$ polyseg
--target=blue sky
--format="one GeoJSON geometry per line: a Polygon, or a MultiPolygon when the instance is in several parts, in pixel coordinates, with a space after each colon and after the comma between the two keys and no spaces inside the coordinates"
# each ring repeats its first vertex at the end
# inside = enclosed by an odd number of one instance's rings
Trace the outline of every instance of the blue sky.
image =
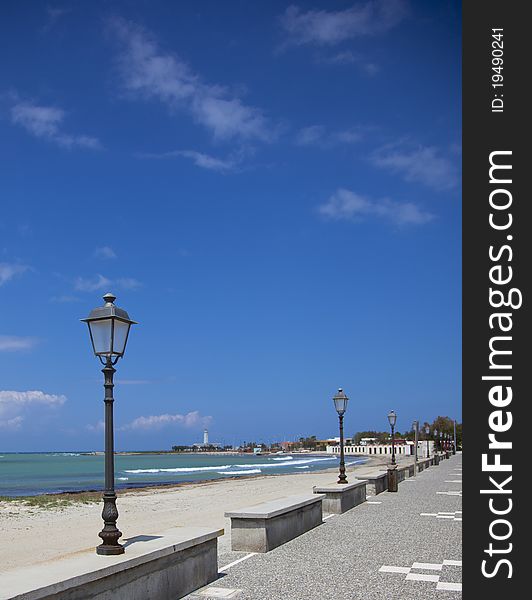
{"type": "Polygon", "coordinates": [[[308,2],[222,2],[102,1],[90,2],[33,2],[31,12],[19,2],[5,1],[0,8],[0,38],[3,42],[0,95],[0,450],[102,449],[103,388],[99,364],[92,354],[85,325],[80,322],[108,290],[139,324],[132,332],[125,357],[117,366],[115,397],[116,446],[120,449],[152,449],[201,440],[201,430],[208,425],[211,440],[232,443],[336,434],[337,422],[331,397],[340,385],[349,396],[346,431],[387,428],[386,412],[396,410],[399,430],[441,414],[461,419],[460,2],[388,0],[308,2]]]}

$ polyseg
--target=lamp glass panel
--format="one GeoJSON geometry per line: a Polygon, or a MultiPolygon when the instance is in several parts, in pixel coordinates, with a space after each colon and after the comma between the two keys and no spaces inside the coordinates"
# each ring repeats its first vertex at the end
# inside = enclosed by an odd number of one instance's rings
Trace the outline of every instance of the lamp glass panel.
{"type": "Polygon", "coordinates": [[[130,324],[119,320],[115,320],[114,327],[114,334],[113,353],[116,354],[121,355],[124,353],[130,324]]]}
{"type": "Polygon", "coordinates": [[[392,410],[388,415],[388,419],[391,426],[394,427],[396,422],[396,415],[392,410]]]}
{"type": "Polygon", "coordinates": [[[334,400],[335,408],[339,415],[344,414],[346,410],[347,406],[348,398],[346,397],[334,397],[333,400],[334,400]]]}
{"type": "Polygon", "coordinates": [[[93,321],[89,322],[92,337],[94,352],[97,355],[108,355],[111,351],[111,333],[112,319],[102,319],[104,320],[93,321]]]}

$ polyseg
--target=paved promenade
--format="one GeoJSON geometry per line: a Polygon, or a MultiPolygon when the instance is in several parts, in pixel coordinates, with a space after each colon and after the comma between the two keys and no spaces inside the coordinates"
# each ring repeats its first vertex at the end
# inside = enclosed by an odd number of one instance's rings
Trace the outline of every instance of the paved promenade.
{"type": "Polygon", "coordinates": [[[187,600],[230,598],[241,600],[414,600],[422,599],[455,600],[461,599],[462,552],[461,548],[462,520],[462,458],[459,454],[400,483],[398,493],[384,492],[347,512],[327,518],[321,526],[265,554],[238,553],[227,550],[228,543],[220,544],[219,565],[220,578],[208,586],[187,596],[187,600]]]}

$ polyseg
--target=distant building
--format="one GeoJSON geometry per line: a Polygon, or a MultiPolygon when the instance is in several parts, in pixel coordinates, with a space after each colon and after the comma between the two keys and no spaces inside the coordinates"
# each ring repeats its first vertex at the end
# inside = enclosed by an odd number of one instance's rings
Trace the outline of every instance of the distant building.
{"type": "Polygon", "coordinates": [[[376,444],[378,440],[378,438],[374,437],[368,437],[364,438],[361,438],[360,441],[360,445],[376,444]]]}
{"type": "MultiPolygon", "coordinates": [[[[392,451],[392,447],[391,443],[382,444],[366,443],[367,444],[353,445],[348,445],[344,444],[344,454],[386,455],[391,455],[392,451]]],[[[414,455],[414,442],[409,441],[407,440],[399,439],[394,442],[395,455],[414,455]]],[[[338,442],[333,445],[328,445],[326,449],[327,453],[340,455],[340,450],[339,439],[338,442]]]]}
{"type": "Polygon", "coordinates": [[[207,446],[209,442],[208,441],[208,431],[206,428],[204,431],[203,439],[203,443],[206,447],[207,446]]]}

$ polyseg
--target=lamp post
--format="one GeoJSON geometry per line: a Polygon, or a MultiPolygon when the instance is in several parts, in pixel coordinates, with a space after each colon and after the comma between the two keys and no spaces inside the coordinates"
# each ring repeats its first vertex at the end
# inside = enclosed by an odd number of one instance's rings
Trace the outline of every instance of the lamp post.
{"type": "Polygon", "coordinates": [[[388,415],[388,419],[391,429],[392,455],[392,459],[391,464],[394,465],[396,464],[395,457],[394,434],[394,432],[396,421],[396,414],[392,409],[388,415]]]}
{"type": "Polygon", "coordinates": [[[394,432],[396,421],[396,413],[392,410],[387,416],[391,428],[392,440],[392,456],[391,463],[388,467],[387,473],[388,483],[388,492],[398,492],[397,471],[397,467],[395,458],[394,432]]]}
{"type": "Polygon", "coordinates": [[[429,447],[429,436],[428,438],[430,431],[429,426],[426,426],[425,429],[426,440],[427,458],[431,457],[430,456],[429,447]]]}
{"type": "Polygon", "coordinates": [[[419,427],[419,423],[416,419],[412,425],[415,435],[415,449],[414,472],[414,476],[416,476],[417,467],[418,455],[418,449],[419,427]]]}
{"type": "Polygon", "coordinates": [[[348,482],[345,472],[344,449],[343,420],[346,409],[347,408],[348,398],[340,387],[337,393],[333,398],[334,405],[339,417],[340,443],[340,460],[338,484],[347,484],[348,482]]]}
{"type": "Polygon", "coordinates": [[[453,455],[457,454],[456,453],[457,444],[456,433],[456,420],[454,420],[453,423],[453,455]]]}
{"type": "Polygon", "coordinates": [[[114,457],[113,396],[115,365],[124,354],[128,338],[130,326],[136,323],[130,319],[126,311],[114,305],[116,298],[113,294],[107,293],[103,298],[104,306],[93,309],[87,318],[81,320],[88,324],[91,341],[94,353],[103,365],[105,397],[105,487],[103,495],[103,503],[102,518],[105,525],[99,535],[103,542],[96,549],[97,554],[104,555],[116,555],[124,553],[124,547],[117,541],[122,535],[116,525],[118,514],[114,484],[114,457]]]}

